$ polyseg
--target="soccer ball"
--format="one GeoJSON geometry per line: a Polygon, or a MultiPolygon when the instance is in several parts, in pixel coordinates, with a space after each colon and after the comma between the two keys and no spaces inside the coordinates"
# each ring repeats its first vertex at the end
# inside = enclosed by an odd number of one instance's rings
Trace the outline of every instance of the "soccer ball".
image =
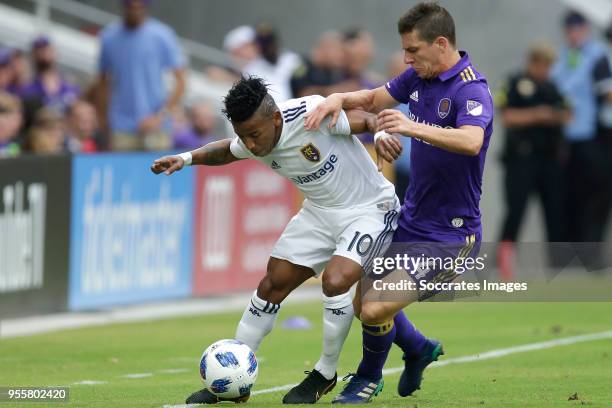
{"type": "Polygon", "coordinates": [[[204,352],[200,361],[200,375],[204,382],[207,389],[214,394],[223,398],[234,398],[244,396],[250,393],[250,391],[256,380],[258,373],[258,364],[254,352],[245,344],[240,341],[231,339],[224,339],[216,342],[209,346],[204,352]]]}

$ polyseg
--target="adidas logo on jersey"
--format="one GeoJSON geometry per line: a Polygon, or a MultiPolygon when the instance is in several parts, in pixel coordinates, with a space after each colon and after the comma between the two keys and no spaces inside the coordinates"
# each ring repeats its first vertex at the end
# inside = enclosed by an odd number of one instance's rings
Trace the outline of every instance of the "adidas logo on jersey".
{"type": "Polygon", "coordinates": [[[275,169],[280,169],[281,167],[276,161],[272,161],[271,166],[272,169],[277,170],[275,169]]]}
{"type": "Polygon", "coordinates": [[[410,95],[410,99],[416,102],[420,101],[419,100],[418,90],[416,90],[410,95]]]}

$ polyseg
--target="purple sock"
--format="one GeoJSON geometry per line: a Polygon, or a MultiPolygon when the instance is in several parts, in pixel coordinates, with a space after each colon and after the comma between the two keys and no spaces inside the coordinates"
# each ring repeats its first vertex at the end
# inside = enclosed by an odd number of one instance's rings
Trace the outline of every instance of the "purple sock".
{"type": "Polygon", "coordinates": [[[362,324],[363,346],[363,356],[357,371],[358,375],[366,378],[372,381],[379,381],[382,377],[382,370],[396,335],[395,325],[391,322],[380,325],[368,325],[362,324]]]}
{"type": "Polygon", "coordinates": [[[399,311],[394,317],[395,329],[396,327],[394,343],[400,347],[407,357],[418,355],[417,354],[421,351],[425,344],[427,339],[415,327],[407,318],[403,311],[399,311]]]}

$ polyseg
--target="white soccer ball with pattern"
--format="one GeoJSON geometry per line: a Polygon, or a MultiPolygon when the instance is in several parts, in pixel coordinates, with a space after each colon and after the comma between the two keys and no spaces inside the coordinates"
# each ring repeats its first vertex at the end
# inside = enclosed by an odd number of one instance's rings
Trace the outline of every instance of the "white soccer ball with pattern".
{"type": "Polygon", "coordinates": [[[257,378],[258,372],[258,364],[254,352],[245,344],[237,340],[229,339],[224,339],[216,342],[209,346],[204,352],[200,361],[200,374],[207,389],[217,396],[225,398],[234,398],[244,396],[249,393],[257,378]]]}

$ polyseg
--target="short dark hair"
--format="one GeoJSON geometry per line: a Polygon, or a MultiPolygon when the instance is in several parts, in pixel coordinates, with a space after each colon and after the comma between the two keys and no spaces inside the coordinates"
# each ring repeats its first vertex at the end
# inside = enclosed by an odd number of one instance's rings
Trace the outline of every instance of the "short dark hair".
{"type": "Polygon", "coordinates": [[[563,25],[565,28],[583,25],[587,25],[587,20],[585,16],[581,13],[575,10],[569,10],[565,15],[563,19],[563,25]]]}
{"type": "Polygon", "coordinates": [[[343,37],[343,40],[346,42],[354,40],[358,38],[359,38],[359,36],[363,34],[364,30],[363,28],[359,27],[352,27],[347,29],[342,33],[343,37]]]}
{"type": "Polygon", "coordinates": [[[253,75],[248,77],[243,77],[233,85],[224,100],[225,107],[222,111],[229,120],[233,122],[244,122],[250,118],[261,108],[263,113],[271,116],[277,109],[275,102],[268,92],[268,85],[260,78],[253,75]]]}
{"type": "Polygon", "coordinates": [[[445,8],[434,2],[424,2],[417,5],[412,8],[398,20],[398,31],[400,35],[411,32],[415,29],[419,31],[420,37],[425,41],[431,44],[437,38],[441,36],[447,38],[454,47],[456,43],[455,26],[453,18],[445,8]]]}

